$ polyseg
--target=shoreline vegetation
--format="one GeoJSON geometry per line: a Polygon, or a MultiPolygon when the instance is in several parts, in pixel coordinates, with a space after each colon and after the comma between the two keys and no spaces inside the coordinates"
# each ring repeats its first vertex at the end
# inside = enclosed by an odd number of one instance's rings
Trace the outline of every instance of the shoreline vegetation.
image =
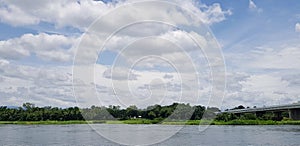
{"type": "MultiPolygon", "coordinates": [[[[120,108],[120,106],[116,106],[102,107],[92,106],[89,108],[80,108],[76,107],[62,108],[46,106],[47,107],[37,107],[31,103],[24,103],[22,107],[13,107],[0,106],[0,125],[6,124],[29,125],[55,125],[78,124],[150,124],[173,125],[300,125],[300,120],[290,120],[287,113],[282,113],[283,116],[279,118],[273,112],[266,112],[265,114],[257,116],[252,113],[248,113],[237,115],[230,113],[220,113],[220,109],[213,107],[206,107],[198,105],[194,106],[182,103],[175,103],[166,106],[156,105],[150,106],[144,109],[139,109],[135,106],[131,106],[125,109],[120,108]],[[209,119],[215,119],[213,120],[207,120],[209,119]]],[[[241,109],[245,107],[241,106],[241,105],[233,109],[241,109]]]]}
{"type": "Polygon", "coordinates": [[[0,125],[62,125],[83,124],[149,124],[170,125],[300,125],[300,120],[294,120],[296,121],[289,120],[283,121],[263,120],[235,120],[224,122],[226,121],[220,121],[212,120],[214,121],[204,120],[198,120],[178,121],[167,121],[159,122],[155,120],[141,119],[133,119],[131,120],[104,120],[86,121],[82,120],[64,121],[0,121],[0,125]]]}

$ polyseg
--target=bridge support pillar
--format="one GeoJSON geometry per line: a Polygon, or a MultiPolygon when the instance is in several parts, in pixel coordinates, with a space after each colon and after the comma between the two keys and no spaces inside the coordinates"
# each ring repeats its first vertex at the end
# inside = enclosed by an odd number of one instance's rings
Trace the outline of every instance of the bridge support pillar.
{"type": "Polygon", "coordinates": [[[300,109],[290,109],[289,112],[289,118],[295,120],[300,120],[300,109]]]}

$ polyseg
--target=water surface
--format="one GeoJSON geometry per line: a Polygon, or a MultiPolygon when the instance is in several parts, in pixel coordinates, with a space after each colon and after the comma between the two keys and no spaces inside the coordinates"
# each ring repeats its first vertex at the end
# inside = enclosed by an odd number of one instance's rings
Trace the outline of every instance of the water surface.
{"type": "MultiPolygon", "coordinates": [[[[274,125],[268,126],[211,126],[203,132],[199,132],[199,126],[186,126],[170,138],[162,142],[155,144],[156,145],[226,145],[224,146],[240,145],[300,145],[300,126],[294,125],[284,125],[282,126],[274,125]]],[[[116,134],[117,135],[132,136],[124,133],[123,125],[115,125],[100,124],[96,125],[93,125],[94,129],[87,125],[0,125],[0,145],[121,145],[104,138],[97,133],[97,130],[105,129],[110,131],[112,135],[116,134]]],[[[153,136],[163,134],[165,130],[170,130],[178,128],[177,126],[172,126],[160,125],[149,131],[153,136]]],[[[134,132],[140,132],[137,128],[133,128],[134,132]]],[[[136,136],[137,141],[143,138],[136,136]]],[[[135,127],[140,125],[131,125],[135,127]]]]}

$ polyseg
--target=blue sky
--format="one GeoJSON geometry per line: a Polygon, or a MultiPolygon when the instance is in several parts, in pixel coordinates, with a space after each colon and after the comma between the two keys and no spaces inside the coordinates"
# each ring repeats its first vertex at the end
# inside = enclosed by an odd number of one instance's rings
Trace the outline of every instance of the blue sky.
{"type": "MultiPolygon", "coordinates": [[[[263,42],[267,43],[271,41],[282,41],[291,39],[295,38],[299,36],[295,31],[295,25],[299,20],[299,15],[300,11],[299,8],[300,4],[296,1],[291,1],[287,2],[283,1],[270,1],[266,0],[254,2],[258,8],[254,9],[249,9],[249,1],[244,0],[240,2],[224,1],[213,1],[218,2],[226,9],[230,9],[234,14],[228,17],[227,16],[227,20],[214,25],[211,27],[217,37],[222,40],[224,39],[229,46],[225,46],[224,49],[231,49],[231,45],[244,41],[249,41],[249,45],[256,45],[263,44],[263,42]]],[[[205,3],[212,3],[209,1],[202,1],[205,3]]],[[[233,49],[229,51],[235,51],[233,49]]]]}
{"type": "MultiPolygon", "coordinates": [[[[257,106],[294,103],[300,100],[300,67],[298,63],[300,59],[300,3],[295,0],[288,1],[258,0],[226,1],[222,0],[180,1],[174,0],[174,2],[194,12],[196,16],[191,21],[202,22],[209,27],[219,43],[225,60],[226,72],[226,88],[221,108],[227,108],[242,104],[246,106],[257,106]]],[[[73,80],[72,71],[74,58],[78,52],[78,44],[88,42],[84,47],[99,47],[94,41],[98,39],[82,40],[83,35],[89,28],[90,24],[101,16],[105,15],[115,8],[134,1],[84,1],[79,2],[66,0],[59,2],[47,1],[43,3],[36,2],[20,3],[14,1],[0,0],[0,84],[0,105],[20,105],[24,102],[32,102],[38,105],[71,106],[78,104],[74,96],[72,80],[73,80]]],[[[108,42],[106,47],[99,57],[95,66],[95,85],[100,88],[97,93],[102,99],[101,103],[105,105],[113,104],[120,104],[124,106],[132,104],[139,104],[143,106],[158,103],[167,104],[177,100],[180,93],[176,91],[180,83],[180,77],[170,71],[172,67],[169,63],[158,58],[147,58],[138,62],[136,68],[144,68],[140,70],[125,71],[121,68],[128,67],[142,55],[153,54],[165,58],[169,58],[172,63],[179,66],[187,67],[183,54],[168,49],[151,52],[151,49],[165,45],[169,46],[167,41],[147,45],[143,42],[144,46],[134,41],[140,36],[151,34],[166,38],[174,37],[181,41],[180,45],[189,49],[190,45],[184,36],[185,32],[171,29],[166,26],[144,25],[133,27],[115,36],[108,42]],[[152,101],[145,104],[145,100],[130,102],[136,100],[130,98],[131,94],[140,98],[151,96],[152,101]],[[123,96],[120,103],[120,99],[112,98],[115,94],[111,83],[118,84],[119,96],[123,96]],[[123,88],[124,74],[128,75],[126,80],[129,87],[123,88]],[[119,54],[122,47],[129,45],[127,52],[119,54]],[[120,54],[121,61],[115,66],[114,62],[120,54]],[[166,97],[163,101],[157,98],[166,97]],[[112,73],[115,67],[117,73],[112,73]],[[115,79],[111,78],[115,75],[115,79]]],[[[205,68],[199,71],[205,76],[198,79],[202,81],[198,90],[200,99],[191,104],[199,104],[206,105],[211,91],[211,83],[207,69],[204,61],[195,65],[205,68]]],[[[155,11],[131,13],[132,9],[128,8],[125,14],[109,20],[111,27],[115,27],[114,21],[126,21],[131,19],[148,16],[152,18],[158,17],[155,11]]],[[[156,11],[162,12],[162,16],[175,20],[179,27],[184,24],[184,18],[179,17],[183,11],[164,13],[164,6],[159,6],[156,11]]],[[[94,99],[83,99],[84,105],[88,106],[95,103],[94,99]]],[[[183,78],[193,73],[183,71],[183,78]]],[[[188,89],[185,84],[181,84],[182,90],[188,89]]],[[[103,26],[102,30],[109,30],[110,26],[103,26]]],[[[193,96],[192,92],[187,92],[187,96],[193,96]]],[[[156,40],[148,39],[144,40],[152,42],[156,40]]],[[[198,60],[193,56],[192,60],[198,60]]],[[[187,102],[193,100],[187,98],[187,102]]]]}

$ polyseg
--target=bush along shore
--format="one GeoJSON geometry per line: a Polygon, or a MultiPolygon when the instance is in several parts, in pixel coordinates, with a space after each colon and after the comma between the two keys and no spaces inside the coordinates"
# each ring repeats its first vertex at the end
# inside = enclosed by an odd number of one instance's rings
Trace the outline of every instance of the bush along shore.
{"type": "Polygon", "coordinates": [[[289,114],[284,114],[282,120],[274,120],[275,115],[272,113],[267,113],[258,117],[254,114],[249,113],[238,116],[228,113],[215,114],[221,111],[217,108],[200,106],[190,106],[189,104],[175,103],[171,105],[165,106],[158,105],[150,106],[144,109],[139,109],[135,106],[131,106],[125,109],[122,109],[118,106],[101,107],[93,106],[89,108],[83,108],[81,109],[77,107],[64,108],[52,107],[49,106],[45,107],[35,107],[35,105],[30,103],[25,103],[20,107],[13,107],[0,106],[0,124],[9,124],[32,125],[40,124],[47,125],[83,124],[151,124],[174,125],[300,125],[300,121],[295,121],[287,118],[289,114]],[[214,117],[214,120],[205,120],[201,118],[205,112],[207,117],[214,117]],[[191,119],[189,120],[182,120],[184,119],[191,119]]]}

